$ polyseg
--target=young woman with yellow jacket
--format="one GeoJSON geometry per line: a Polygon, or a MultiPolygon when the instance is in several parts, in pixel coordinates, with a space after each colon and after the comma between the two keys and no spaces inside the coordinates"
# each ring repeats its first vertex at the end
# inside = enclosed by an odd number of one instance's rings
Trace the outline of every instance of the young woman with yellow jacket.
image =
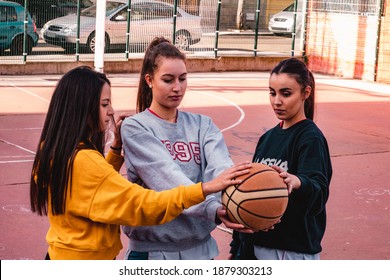
{"type": "Polygon", "coordinates": [[[180,186],[170,190],[159,192],[145,189],[136,184],[130,182],[119,173],[123,160],[121,153],[122,144],[120,134],[120,125],[124,117],[120,117],[115,126],[114,139],[105,159],[104,154],[106,132],[113,121],[114,111],[111,105],[111,86],[107,76],[88,67],[77,67],[64,75],[59,82],[54,91],[44,125],[32,170],[30,189],[31,210],[39,215],[47,215],[50,223],[46,238],[49,246],[46,259],[115,259],[122,248],[120,236],[120,225],[137,226],[159,225],[171,221],[186,208],[202,202],[208,194],[220,191],[230,185],[240,183],[235,178],[248,172],[249,163],[240,164],[228,169],[212,181],[186,186],[180,186]]]}

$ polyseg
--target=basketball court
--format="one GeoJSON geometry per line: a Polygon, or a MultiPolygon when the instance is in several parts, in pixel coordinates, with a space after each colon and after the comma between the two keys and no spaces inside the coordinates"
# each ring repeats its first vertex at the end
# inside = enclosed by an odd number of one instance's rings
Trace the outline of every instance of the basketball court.
{"type": "MultiPolygon", "coordinates": [[[[366,82],[316,75],[316,110],[315,121],[327,138],[331,154],[334,173],[331,184],[330,197],[327,205],[328,221],[321,258],[327,260],[377,260],[390,259],[390,187],[388,171],[390,160],[390,86],[366,82]]],[[[47,247],[45,236],[48,226],[47,218],[32,214],[29,209],[29,179],[32,163],[52,92],[60,76],[0,76],[0,259],[43,259],[46,253],[47,247]]],[[[180,109],[211,116],[214,121],[223,132],[232,157],[235,163],[251,159],[259,136],[278,122],[268,102],[268,73],[246,72],[226,72],[222,73],[189,73],[187,94],[180,109]]],[[[110,76],[112,83],[113,105],[117,112],[134,112],[138,74],[116,74],[110,76]]],[[[231,236],[228,229],[219,226],[213,233],[219,245],[220,253],[217,259],[227,259],[231,236]]],[[[126,238],[122,237],[124,247],[128,246],[126,238]]],[[[122,260],[124,249],[117,258],[122,260]]],[[[125,168],[121,172],[125,176],[125,168]]]]}

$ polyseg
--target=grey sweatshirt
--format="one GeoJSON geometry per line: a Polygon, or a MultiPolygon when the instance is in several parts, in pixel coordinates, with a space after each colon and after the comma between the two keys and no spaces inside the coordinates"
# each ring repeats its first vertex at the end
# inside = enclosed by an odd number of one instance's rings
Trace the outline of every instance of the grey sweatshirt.
{"type": "MultiPolygon", "coordinates": [[[[144,111],[124,120],[121,131],[125,156],[125,161],[128,179],[150,189],[158,191],[170,189],[179,185],[190,185],[197,182],[205,182],[214,178],[227,168],[233,165],[222,134],[210,118],[202,115],[178,111],[177,123],[172,123],[162,120],[148,110],[144,111]]],[[[157,250],[168,251],[179,251],[188,249],[201,244],[210,238],[210,233],[215,227],[216,210],[220,205],[220,193],[215,195],[209,195],[205,202],[187,209],[177,218],[169,223],[158,226],[144,227],[124,227],[124,232],[129,238],[129,246],[131,250],[144,252],[157,250]]]]}

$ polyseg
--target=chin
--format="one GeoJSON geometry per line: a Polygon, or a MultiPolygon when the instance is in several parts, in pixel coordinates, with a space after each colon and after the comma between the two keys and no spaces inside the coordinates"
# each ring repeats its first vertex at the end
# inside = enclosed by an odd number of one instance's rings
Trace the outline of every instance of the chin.
{"type": "Polygon", "coordinates": [[[100,125],[100,132],[104,132],[107,131],[109,126],[107,125],[109,124],[102,124],[104,125],[100,125]]]}

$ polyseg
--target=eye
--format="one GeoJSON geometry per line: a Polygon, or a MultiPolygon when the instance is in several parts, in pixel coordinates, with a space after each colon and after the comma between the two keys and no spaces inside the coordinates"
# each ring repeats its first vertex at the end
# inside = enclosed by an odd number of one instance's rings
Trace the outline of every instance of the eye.
{"type": "Polygon", "coordinates": [[[291,92],[289,91],[283,91],[282,94],[284,97],[288,97],[291,96],[291,92]]]}
{"type": "Polygon", "coordinates": [[[272,96],[275,96],[276,95],[275,91],[272,91],[272,90],[268,93],[272,96]]]}

